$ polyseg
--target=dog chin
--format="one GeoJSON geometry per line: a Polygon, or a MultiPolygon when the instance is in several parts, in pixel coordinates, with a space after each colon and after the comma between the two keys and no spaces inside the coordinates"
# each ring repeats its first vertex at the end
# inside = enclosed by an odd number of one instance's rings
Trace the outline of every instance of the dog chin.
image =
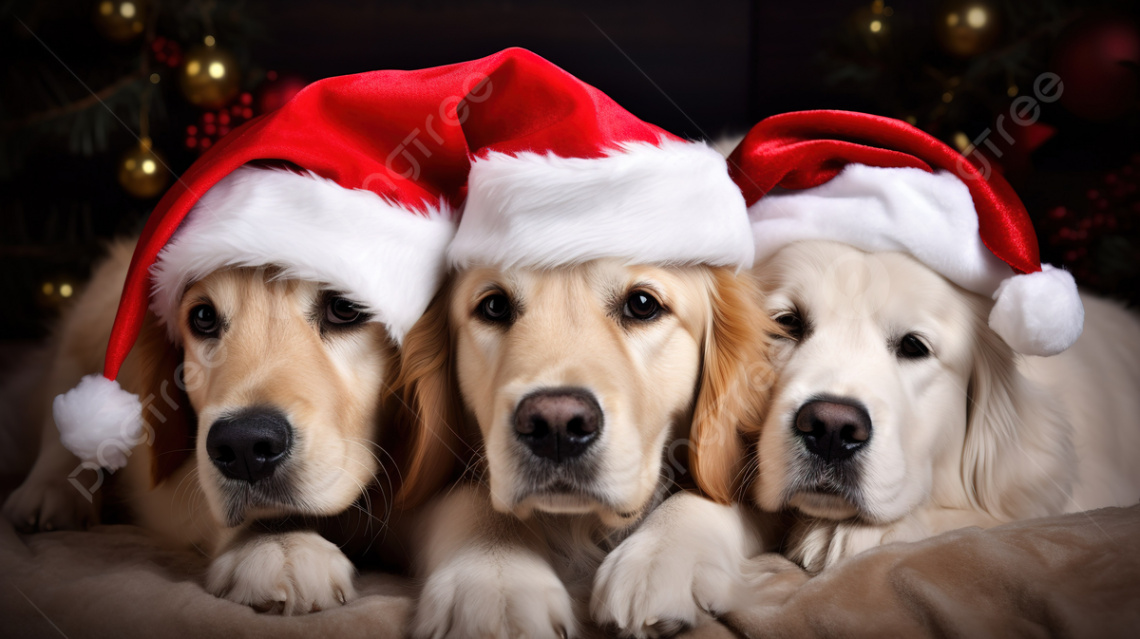
{"type": "Polygon", "coordinates": [[[537,512],[555,515],[581,516],[586,515],[595,515],[605,527],[618,529],[626,527],[637,521],[641,513],[636,510],[625,511],[602,499],[577,490],[544,490],[530,493],[520,498],[509,510],[518,518],[525,519],[537,512]]]}
{"type": "Polygon", "coordinates": [[[802,491],[796,493],[789,498],[787,505],[805,514],[819,519],[840,520],[850,519],[858,516],[860,512],[858,508],[842,497],[836,495],[812,491],[802,491]]]}

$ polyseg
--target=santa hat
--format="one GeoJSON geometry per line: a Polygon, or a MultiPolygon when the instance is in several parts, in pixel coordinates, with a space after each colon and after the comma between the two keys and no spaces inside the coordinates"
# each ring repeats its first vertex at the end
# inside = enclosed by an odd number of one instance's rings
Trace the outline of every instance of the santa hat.
{"type": "Polygon", "coordinates": [[[535,55],[520,55],[490,73],[486,94],[468,98],[463,125],[472,156],[467,199],[460,225],[447,255],[451,266],[486,265],[548,267],[607,257],[623,258],[631,263],[706,264],[746,267],[752,264],[753,252],[745,206],[738,188],[732,183],[723,157],[704,143],[685,141],[633,116],[600,91],[535,55]]]}
{"type": "Polygon", "coordinates": [[[477,93],[493,70],[525,52],[509,50],[472,62],[417,71],[381,71],[328,79],[309,85],[284,106],[235,130],[194,164],[158,203],[137,243],[108,345],[103,374],[86,376],[77,387],[54,400],[54,415],[64,446],[82,458],[110,468],[121,468],[143,429],[140,398],[121,388],[115,378],[139,334],[148,305],[168,327],[171,340],[177,339],[177,309],[185,286],[221,267],[271,265],[280,268],[282,277],[322,282],[365,308],[398,343],[430,302],[445,271],[444,252],[454,233],[453,208],[461,204],[470,161],[457,107],[469,91],[477,93]],[[246,165],[261,160],[289,164],[297,170],[264,170],[246,165]]]}
{"type": "Polygon", "coordinates": [[[1043,356],[1057,354],[1072,345],[1082,332],[1084,311],[1073,278],[1068,272],[1040,263],[1035,233],[1026,210],[1012,188],[998,175],[985,176],[954,149],[902,121],[866,114],[836,111],[810,111],[776,115],[757,124],[730,156],[731,171],[749,206],[758,261],[799,240],[835,240],[869,251],[899,251],[908,253],[958,286],[995,299],[988,325],[1018,353],[1043,356]]]}

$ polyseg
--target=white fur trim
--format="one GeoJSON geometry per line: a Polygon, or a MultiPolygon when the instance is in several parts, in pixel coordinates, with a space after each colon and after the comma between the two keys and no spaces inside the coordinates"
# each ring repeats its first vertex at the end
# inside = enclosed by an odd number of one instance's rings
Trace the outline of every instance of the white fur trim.
{"type": "Polygon", "coordinates": [[[602,158],[565,158],[528,152],[511,155],[494,152],[474,160],[469,177],[469,191],[463,217],[448,254],[449,263],[459,268],[488,263],[504,266],[550,267],[608,257],[626,258],[630,263],[703,264],[748,267],[753,263],[753,250],[743,196],[728,176],[725,159],[703,143],[663,141],[658,145],[643,143],[622,145],[602,158]]]}
{"type": "Polygon", "coordinates": [[[1012,268],[989,251],[981,240],[976,209],[967,186],[952,173],[941,171],[930,173],[916,168],[883,168],[851,163],[832,180],[811,189],[773,193],[758,200],[749,210],[759,262],[788,244],[804,240],[833,240],[870,252],[894,251],[907,253],[960,287],[996,299],[989,324],[1017,353],[1049,356],[1065,350],[1080,335],[1083,324],[1083,309],[1071,274],[1044,264],[1043,272],[1016,276],[1012,268]]]}
{"type": "Polygon", "coordinates": [[[1073,345],[1083,332],[1084,310],[1074,278],[1070,273],[1044,263],[1040,272],[1017,275],[1004,281],[993,295],[995,302],[989,317],[989,325],[1017,352],[1028,355],[1047,356],[1058,354],[1073,345]]]}
{"type": "Polygon", "coordinates": [[[167,324],[172,340],[177,338],[176,322],[172,320],[186,286],[221,267],[275,265],[282,269],[282,277],[320,282],[362,304],[385,326],[398,343],[426,308],[443,279],[445,250],[454,233],[454,222],[444,202],[427,215],[404,209],[367,190],[350,190],[312,174],[299,175],[290,171],[241,167],[219,182],[196,204],[151,268],[154,284],[151,309],[167,324]]]}
{"type": "Polygon", "coordinates": [[[142,406],[137,396],[122,389],[118,382],[110,380],[100,375],[86,375],[76,387],[54,399],[53,415],[64,446],[83,460],[114,470],[125,466],[131,450],[139,443],[143,431],[142,406]]]}
{"type": "Polygon", "coordinates": [[[962,181],[951,173],[943,171],[932,173],[913,168],[884,168],[851,163],[832,180],[811,189],[773,193],[761,198],[749,209],[757,250],[757,261],[764,259],[790,243],[803,240],[831,240],[845,243],[869,252],[898,251],[908,253],[924,264],[965,289],[988,296],[992,294],[1003,280],[1014,274],[1013,269],[991,253],[981,241],[976,210],[970,192],[962,181]]]}

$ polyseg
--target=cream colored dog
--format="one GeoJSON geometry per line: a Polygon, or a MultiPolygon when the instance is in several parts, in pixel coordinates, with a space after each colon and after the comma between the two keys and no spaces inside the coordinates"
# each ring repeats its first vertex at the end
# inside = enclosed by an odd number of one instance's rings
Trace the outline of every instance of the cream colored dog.
{"type": "MultiPolygon", "coordinates": [[[[365,499],[365,487],[376,480],[390,495],[394,487],[378,459],[380,433],[391,417],[383,389],[396,369],[396,349],[382,324],[372,322],[349,301],[312,282],[276,279],[273,269],[235,268],[217,271],[189,286],[182,295],[177,328],[182,348],[171,346],[164,328],[151,316],[120,374],[122,385],[142,397],[151,441],[134,449],[117,485],[135,519],[173,544],[198,547],[213,558],[206,583],[212,593],[260,609],[292,614],[340,605],[353,596],[353,566],[338,547],[307,528],[272,533],[254,521],[292,516],[332,516],[365,499]]],[[[76,475],[81,462],[65,449],[50,418],[42,425],[41,450],[32,473],[4,505],[4,515],[26,531],[82,527],[96,518],[97,497],[103,492],[88,475],[76,475]]],[[[117,243],[61,326],[46,395],[51,396],[73,387],[82,376],[99,370],[134,244],[117,243]]]]}
{"type": "Polygon", "coordinates": [[[418,536],[425,544],[417,569],[426,579],[412,627],[415,636],[574,636],[581,629],[576,611],[587,600],[592,574],[606,551],[648,513],[668,490],[688,438],[692,472],[718,500],[730,499],[743,451],[735,427],[758,424],[765,395],[743,392],[752,377],[767,377],[766,329],[751,279],[721,268],[627,266],[616,260],[599,260],[559,269],[477,268],[458,273],[407,338],[402,383],[422,414],[425,445],[457,449],[465,439],[476,451],[470,482],[460,484],[431,508],[418,536]],[[463,407],[451,405],[459,395],[479,430],[465,432],[463,407]]]}
{"type": "Polygon", "coordinates": [[[779,381],[758,447],[759,472],[752,491],[763,510],[796,509],[800,514],[787,552],[813,571],[885,542],[916,540],[948,530],[1103,507],[1135,504],[1140,496],[1140,394],[1140,320],[1117,305],[1088,295],[1081,297],[1086,310],[1084,334],[1071,349],[1051,358],[1019,357],[986,325],[992,301],[957,287],[908,256],[891,253],[869,254],[835,242],[803,242],[791,245],[757,267],[771,316],[788,335],[775,345],[779,381]]]}

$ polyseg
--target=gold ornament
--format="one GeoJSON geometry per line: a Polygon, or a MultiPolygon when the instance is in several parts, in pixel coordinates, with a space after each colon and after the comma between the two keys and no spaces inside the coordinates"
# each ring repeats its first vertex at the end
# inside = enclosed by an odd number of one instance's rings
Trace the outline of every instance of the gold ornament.
{"type": "Polygon", "coordinates": [[[854,28],[870,51],[877,51],[885,47],[889,41],[891,33],[891,17],[893,13],[893,9],[885,4],[884,0],[876,0],[869,5],[856,10],[852,17],[854,28]]]}
{"type": "Polygon", "coordinates": [[[995,43],[1000,33],[1001,25],[1001,16],[993,5],[983,0],[951,0],[943,4],[936,18],[936,35],[940,44],[945,51],[957,57],[968,58],[985,52],[995,43]]]}
{"type": "Polygon", "coordinates": [[[168,171],[162,158],[157,152],[153,150],[151,140],[144,136],[138,146],[125,153],[120,161],[118,172],[118,180],[121,185],[128,193],[137,198],[144,199],[152,198],[162,193],[168,184],[168,171]]]}
{"type": "Polygon", "coordinates": [[[143,33],[150,10],[150,0],[96,0],[93,20],[97,29],[103,37],[115,42],[124,43],[134,39],[143,33]]]}
{"type": "Polygon", "coordinates": [[[179,73],[180,87],[183,94],[190,103],[205,109],[217,109],[226,105],[238,94],[240,87],[240,71],[233,55],[223,48],[216,45],[212,36],[207,36],[206,44],[194,46],[185,54],[185,60],[179,73]]]}

